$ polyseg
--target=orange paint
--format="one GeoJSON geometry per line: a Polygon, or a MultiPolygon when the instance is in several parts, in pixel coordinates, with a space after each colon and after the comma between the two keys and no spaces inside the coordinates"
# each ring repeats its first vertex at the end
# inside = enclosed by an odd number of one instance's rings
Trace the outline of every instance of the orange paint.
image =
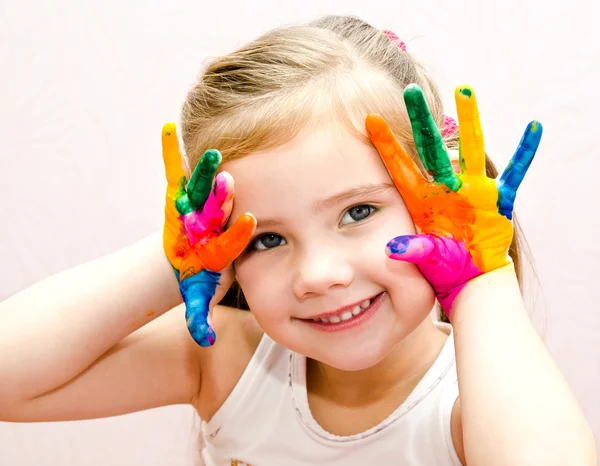
{"type": "Polygon", "coordinates": [[[454,192],[445,186],[426,179],[422,174],[413,160],[397,141],[387,124],[379,115],[372,114],[367,117],[367,128],[373,142],[377,148],[420,233],[433,233],[451,237],[466,244],[476,266],[482,271],[498,268],[508,263],[507,247],[511,242],[513,234],[512,222],[499,214],[497,205],[498,193],[494,180],[484,175],[457,174],[463,184],[458,191],[454,192]]]}

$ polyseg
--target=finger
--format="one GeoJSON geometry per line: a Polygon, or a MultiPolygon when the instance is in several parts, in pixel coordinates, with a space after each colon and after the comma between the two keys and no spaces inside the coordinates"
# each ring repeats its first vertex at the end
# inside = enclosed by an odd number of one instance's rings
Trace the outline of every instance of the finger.
{"type": "MultiPolygon", "coordinates": [[[[226,172],[222,172],[216,176],[208,198],[204,204],[202,210],[192,210],[187,214],[180,217],[185,234],[192,245],[203,242],[204,238],[218,235],[227,221],[233,204],[233,179],[230,174],[226,172]]],[[[188,196],[183,196],[180,201],[186,200],[188,196]]]]}
{"type": "Polygon", "coordinates": [[[484,141],[475,94],[472,88],[466,85],[456,87],[455,98],[459,122],[460,140],[460,166],[464,174],[479,176],[485,175],[485,160],[484,141]]]}
{"type": "Polygon", "coordinates": [[[391,259],[420,264],[427,261],[430,256],[435,249],[435,244],[429,236],[425,235],[405,235],[403,236],[399,236],[389,241],[386,247],[386,253],[391,259]]]}
{"type": "Polygon", "coordinates": [[[176,203],[181,197],[185,195],[186,175],[182,165],[182,159],[177,136],[175,123],[166,123],[162,129],[162,149],[167,185],[165,204],[165,219],[163,229],[163,246],[168,259],[172,266],[178,268],[185,245],[181,240],[182,226],[179,220],[179,213],[176,207],[176,203]]]}
{"type": "Polygon", "coordinates": [[[418,192],[423,186],[427,184],[427,180],[423,177],[417,165],[414,161],[406,152],[398,142],[391,130],[383,118],[376,114],[368,114],[365,125],[370,138],[381,157],[393,181],[401,195],[406,191],[418,192]]]}
{"type": "MultiPolygon", "coordinates": [[[[226,266],[226,268],[219,272],[221,276],[220,277],[219,282],[216,289],[215,294],[211,300],[210,309],[214,309],[214,305],[222,303],[224,298],[230,289],[235,279],[235,271],[232,265],[226,266]]],[[[223,305],[235,306],[232,302],[229,301],[223,305]]],[[[209,314],[209,322],[210,320],[210,312],[209,314]]]]}
{"type": "Polygon", "coordinates": [[[234,181],[232,176],[227,172],[221,172],[215,178],[212,189],[204,205],[202,212],[204,219],[204,223],[210,228],[223,228],[227,221],[231,212],[233,204],[234,188],[234,181]]]}
{"type": "Polygon", "coordinates": [[[216,335],[208,319],[211,298],[214,296],[218,282],[221,274],[203,270],[198,273],[186,279],[180,283],[180,290],[184,300],[186,308],[186,321],[189,332],[193,339],[201,346],[205,347],[212,346],[216,340],[216,335]]]}
{"type": "Polygon", "coordinates": [[[456,296],[469,280],[483,273],[474,263],[466,244],[449,237],[426,234],[427,235],[408,235],[395,238],[388,243],[386,250],[390,258],[416,264],[420,270],[433,287],[437,297],[445,312],[449,315],[454,300],[456,296]]]}
{"type": "Polygon", "coordinates": [[[203,207],[209,196],[215,175],[221,162],[222,158],[220,152],[215,149],[210,149],[204,153],[193,172],[187,187],[188,196],[193,208],[203,207]]]}
{"type": "Polygon", "coordinates": [[[500,213],[509,219],[512,219],[512,213],[517,190],[522,182],[539,146],[543,131],[542,124],[535,120],[529,123],[513,156],[497,183],[499,194],[498,205],[500,213]]]}
{"type": "Polygon", "coordinates": [[[168,184],[168,188],[175,192],[185,187],[186,175],[182,165],[182,157],[179,148],[178,138],[176,132],[176,127],[175,123],[169,122],[164,125],[162,131],[162,150],[166,176],[168,184]]]}
{"type": "Polygon", "coordinates": [[[437,282],[442,282],[452,276],[460,275],[467,270],[470,274],[472,268],[469,264],[473,263],[470,253],[463,243],[451,237],[431,234],[421,234],[417,235],[405,235],[394,238],[387,244],[386,252],[390,258],[416,264],[428,271],[428,276],[443,275],[447,276],[440,279],[436,278],[437,282]]]}
{"type": "Polygon", "coordinates": [[[254,233],[256,226],[256,220],[252,214],[247,213],[240,216],[230,227],[230,228],[217,237],[212,238],[209,242],[198,248],[198,252],[206,269],[217,272],[222,270],[232,263],[244,250],[247,246],[254,233]]]}
{"type": "Polygon", "coordinates": [[[404,98],[412,127],[415,144],[420,158],[425,168],[433,177],[436,182],[443,184],[455,192],[460,189],[461,183],[460,179],[455,174],[447,154],[447,150],[440,132],[431,114],[421,88],[415,84],[411,84],[404,89],[404,98]]]}

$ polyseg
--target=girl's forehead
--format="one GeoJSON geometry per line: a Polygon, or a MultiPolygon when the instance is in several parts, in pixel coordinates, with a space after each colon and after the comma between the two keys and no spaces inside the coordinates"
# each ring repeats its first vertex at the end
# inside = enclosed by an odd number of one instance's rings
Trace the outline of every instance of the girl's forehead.
{"type": "Polygon", "coordinates": [[[244,210],[282,204],[295,205],[300,206],[354,187],[369,184],[376,184],[389,181],[389,176],[375,148],[351,133],[337,128],[317,128],[304,131],[287,144],[257,152],[236,160],[224,164],[223,168],[233,176],[235,184],[235,193],[234,210],[238,211],[237,207],[244,210]]]}
{"type": "Polygon", "coordinates": [[[324,126],[312,126],[306,128],[288,142],[278,146],[256,151],[244,157],[223,164],[223,169],[230,172],[254,172],[282,174],[288,168],[298,174],[321,169],[336,168],[342,170],[348,169],[348,163],[368,165],[377,154],[375,148],[348,129],[340,125],[331,124],[324,126]]]}

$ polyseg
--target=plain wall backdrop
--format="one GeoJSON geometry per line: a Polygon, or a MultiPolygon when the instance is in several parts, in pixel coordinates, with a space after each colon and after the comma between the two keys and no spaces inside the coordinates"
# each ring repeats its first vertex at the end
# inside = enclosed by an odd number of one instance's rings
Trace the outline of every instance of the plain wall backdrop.
{"type": "MultiPolygon", "coordinates": [[[[356,15],[383,29],[390,29],[407,42],[410,52],[425,63],[442,91],[448,115],[456,116],[452,94],[456,85],[467,82],[476,89],[487,150],[502,169],[511,156],[528,121],[537,117],[545,126],[541,148],[519,192],[517,208],[535,260],[540,285],[530,277],[528,303],[535,322],[600,438],[600,288],[599,284],[600,237],[598,119],[600,68],[600,32],[597,26],[599,4],[595,1],[515,0],[488,3],[480,0],[430,1],[325,0],[296,2],[227,0],[121,1],[0,1],[0,300],[47,276],[130,244],[162,227],[165,182],[159,134],[164,121],[178,120],[180,105],[207,59],[230,51],[274,27],[308,20],[327,13],[356,15]]],[[[176,406],[108,419],[68,423],[24,424],[0,423],[0,466],[75,465],[191,465],[198,421],[192,408],[176,406]]]]}

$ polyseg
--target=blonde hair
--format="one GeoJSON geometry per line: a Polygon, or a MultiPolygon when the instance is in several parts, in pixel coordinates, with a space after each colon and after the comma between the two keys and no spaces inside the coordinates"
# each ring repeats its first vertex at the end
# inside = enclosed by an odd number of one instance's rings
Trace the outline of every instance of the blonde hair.
{"type": "MultiPolygon", "coordinates": [[[[309,125],[316,125],[336,118],[370,145],[364,126],[367,113],[378,113],[385,119],[401,144],[422,168],[415,146],[403,97],[403,89],[410,83],[417,83],[423,90],[433,117],[440,128],[443,123],[443,106],[438,90],[421,65],[385,33],[356,17],[344,16],[327,16],[304,25],[287,27],[270,31],[237,51],[210,62],[187,97],[181,113],[182,136],[189,166],[193,170],[201,155],[210,148],[218,148],[225,162],[286,143],[309,125]]],[[[515,235],[509,252],[520,280],[519,232],[515,221],[515,235]]],[[[449,149],[458,149],[458,132],[445,140],[449,149]]],[[[489,177],[495,177],[498,172],[488,158],[486,167],[489,177]]],[[[243,299],[236,304],[245,308],[243,299]]]]}

